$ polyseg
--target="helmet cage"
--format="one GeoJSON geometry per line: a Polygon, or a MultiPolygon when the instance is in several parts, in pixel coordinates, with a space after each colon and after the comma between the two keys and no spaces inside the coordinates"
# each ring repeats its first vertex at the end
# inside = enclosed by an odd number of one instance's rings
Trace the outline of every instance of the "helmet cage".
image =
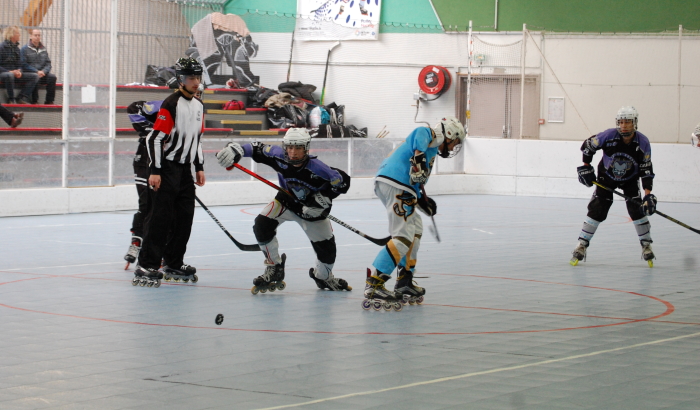
{"type": "Polygon", "coordinates": [[[298,165],[304,163],[308,159],[310,146],[311,138],[308,132],[305,128],[290,128],[285,135],[283,139],[283,147],[286,162],[292,165],[298,165]],[[295,160],[290,159],[287,148],[293,146],[303,146],[305,153],[302,159],[295,160]]]}
{"type": "Polygon", "coordinates": [[[443,117],[433,130],[442,135],[444,139],[442,144],[443,148],[438,152],[441,158],[452,158],[461,150],[463,141],[466,135],[463,125],[454,117],[443,117]],[[456,139],[460,141],[451,150],[447,149],[450,142],[456,139]]]}
{"type": "Polygon", "coordinates": [[[633,134],[637,130],[638,122],[638,113],[636,109],[632,106],[622,106],[619,110],[616,116],[616,129],[623,137],[627,137],[633,134]],[[622,132],[620,125],[621,125],[621,120],[632,120],[633,122],[634,131],[630,132],[622,132]]]}

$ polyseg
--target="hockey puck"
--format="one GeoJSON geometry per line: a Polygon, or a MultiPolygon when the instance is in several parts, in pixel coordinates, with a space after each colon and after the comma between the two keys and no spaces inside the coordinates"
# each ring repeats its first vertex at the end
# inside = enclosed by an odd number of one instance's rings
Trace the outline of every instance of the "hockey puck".
{"type": "Polygon", "coordinates": [[[222,324],[224,320],[224,316],[221,314],[217,314],[215,321],[216,325],[220,325],[222,324]]]}

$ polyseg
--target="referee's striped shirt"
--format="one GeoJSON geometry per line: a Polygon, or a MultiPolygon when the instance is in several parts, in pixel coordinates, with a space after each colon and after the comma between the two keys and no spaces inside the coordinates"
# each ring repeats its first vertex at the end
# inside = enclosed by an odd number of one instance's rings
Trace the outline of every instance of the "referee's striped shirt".
{"type": "Polygon", "coordinates": [[[147,138],[147,143],[151,174],[159,176],[164,160],[185,164],[193,163],[196,171],[203,171],[203,159],[201,139],[204,126],[204,111],[202,102],[196,98],[187,98],[182,91],[178,90],[163,101],[152,131],[147,138]]]}

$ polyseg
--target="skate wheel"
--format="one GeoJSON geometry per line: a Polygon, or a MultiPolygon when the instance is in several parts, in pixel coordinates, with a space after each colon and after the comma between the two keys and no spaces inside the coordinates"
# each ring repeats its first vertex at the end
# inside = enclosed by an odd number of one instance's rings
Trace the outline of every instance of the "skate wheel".
{"type": "Polygon", "coordinates": [[[386,311],[390,311],[392,308],[393,303],[386,301],[382,304],[384,310],[386,311]]]}
{"type": "Polygon", "coordinates": [[[424,295],[423,297],[422,295],[418,297],[415,302],[417,303],[415,304],[422,304],[424,300],[424,295]]]}
{"type": "Polygon", "coordinates": [[[275,292],[277,288],[275,283],[271,283],[269,286],[268,291],[272,293],[273,292],[275,292]]]}
{"type": "Polygon", "coordinates": [[[397,301],[393,303],[393,308],[396,312],[400,312],[403,308],[403,304],[401,302],[397,301]]]}
{"type": "Polygon", "coordinates": [[[152,287],[154,284],[154,282],[150,280],[146,283],[147,288],[148,287],[152,287]]]}
{"type": "Polygon", "coordinates": [[[144,279],[139,279],[139,286],[144,287],[146,284],[146,280],[144,279]]]}
{"type": "Polygon", "coordinates": [[[652,260],[648,260],[647,262],[650,268],[653,268],[653,262],[652,260]]]}
{"type": "Polygon", "coordinates": [[[258,290],[257,286],[253,286],[251,289],[251,293],[254,295],[257,295],[259,292],[259,288],[258,290]]]}
{"type": "Polygon", "coordinates": [[[164,280],[168,282],[171,281],[172,278],[166,275],[164,276],[164,280]]]}
{"type": "Polygon", "coordinates": [[[346,291],[352,291],[352,287],[349,285],[348,284],[345,288],[346,291]]]}
{"type": "Polygon", "coordinates": [[[138,277],[134,277],[132,280],[132,285],[134,286],[138,285],[139,280],[138,277]]]}
{"type": "Polygon", "coordinates": [[[286,287],[286,283],[283,281],[277,283],[277,290],[284,290],[286,287]]]}
{"type": "Polygon", "coordinates": [[[191,278],[192,283],[197,283],[198,281],[198,277],[195,273],[195,275],[193,275],[192,280],[191,278]]]}
{"type": "Polygon", "coordinates": [[[176,277],[172,279],[176,282],[180,282],[180,278],[176,277]]]}
{"type": "Polygon", "coordinates": [[[411,305],[415,305],[417,302],[415,299],[411,299],[407,302],[411,305]]]}
{"type": "Polygon", "coordinates": [[[380,311],[382,308],[382,302],[379,300],[374,300],[372,303],[372,308],[376,311],[380,311]]]}
{"type": "Polygon", "coordinates": [[[159,279],[157,279],[154,284],[153,286],[156,288],[159,288],[161,285],[161,280],[159,279]]]}
{"type": "Polygon", "coordinates": [[[571,266],[577,266],[579,262],[579,260],[575,258],[571,259],[570,262],[571,266]]]}
{"type": "Polygon", "coordinates": [[[265,287],[260,287],[259,289],[260,293],[264,293],[263,294],[267,292],[268,289],[265,287]]]}
{"type": "Polygon", "coordinates": [[[184,278],[182,279],[184,283],[189,283],[189,278],[184,278]]]}
{"type": "Polygon", "coordinates": [[[365,310],[369,310],[371,307],[372,303],[368,299],[364,299],[362,302],[362,308],[365,310]]]}

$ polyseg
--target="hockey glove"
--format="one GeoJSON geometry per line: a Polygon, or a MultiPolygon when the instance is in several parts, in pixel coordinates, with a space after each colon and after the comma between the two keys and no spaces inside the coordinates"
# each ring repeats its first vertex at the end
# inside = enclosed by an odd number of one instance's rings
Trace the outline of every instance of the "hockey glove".
{"type": "Polygon", "coordinates": [[[425,155],[424,153],[420,153],[413,156],[410,160],[411,164],[410,173],[410,180],[412,184],[425,184],[428,178],[429,174],[429,169],[428,171],[425,155]]]}
{"type": "Polygon", "coordinates": [[[240,144],[234,142],[230,142],[220,151],[216,154],[219,164],[223,167],[228,168],[239,162],[242,157],[244,153],[243,149],[240,144]]]}
{"type": "Polygon", "coordinates": [[[579,182],[587,187],[592,187],[594,182],[596,178],[594,168],[590,165],[585,165],[577,167],[578,177],[579,182]]]}
{"type": "Polygon", "coordinates": [[[657,199],[656,199],[655,195],[651,194],[644,196],[641,206],[641,210],[645,215],[650,216],[654,214],[656,210],[657,199]]]}
{"type": "Polygon", "coordinates": [[[319,192],[317,192],[312,197],[314,201],[316,206],[310,206],[304,205],[302,209],[302,216],[306,218],[316,218],[322,216],[325,210],[331,206],[331,200],[319,192]]]}
{"type": "Polygon", "coordinates": [[[433,199],[423,195],[418,200],[418,206],[421,211],[428,216],[432,216],[436,214],[437,210],[437,204],[433,199]]]}

